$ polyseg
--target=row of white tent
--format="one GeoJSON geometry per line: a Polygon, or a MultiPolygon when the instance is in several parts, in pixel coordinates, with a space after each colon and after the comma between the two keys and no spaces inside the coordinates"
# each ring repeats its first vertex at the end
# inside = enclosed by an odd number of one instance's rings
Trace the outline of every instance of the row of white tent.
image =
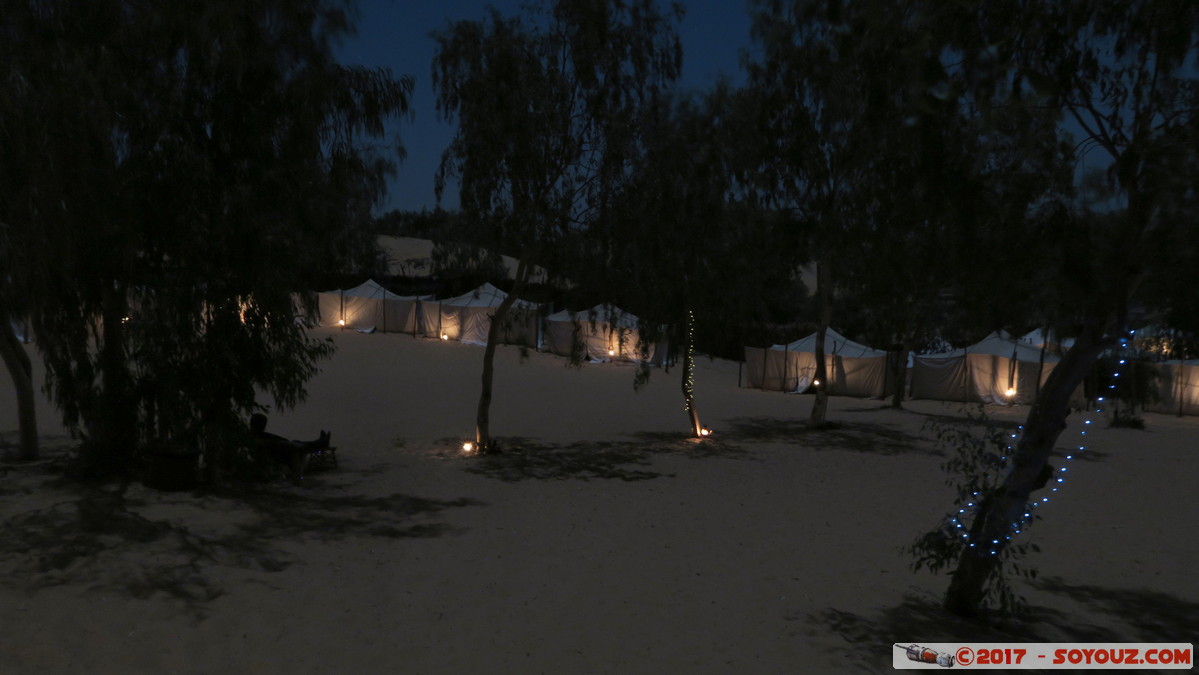
{"type": "MultiPolygon", "coordinates": [[[[1052,353],[997,331],[974,345],[945,353],[928,355],[908,355],[905,383],[910,389],[912,397],[950,401],[1000,403],[1030,401],[1059,359],[1052,353]]],[[[830,394],[879,398],[891,395],[897,385],[893,354],[856,343],[831,329],[826,332],[825,350],[827,386],[830,394]]],[[[768,349],[746,348],[747,381],[750,388],[801,393],[811,386],[816,370],[815,348],[816,334],[788,344],[775,345],[768,349]]]]}
{"type": "MultiPolygon", "coordinates": [[[[1030,403],[1060,359],[1042,340],[1037,345],[1034,334],[1017,339],[999,330],[971,346],[943,353],[909,356],[904,383],[912,398],[961,402],[1008,403],[1030,403]]],[[[831,395],[883,398],[892,394],[897,383],[892,353],[855,343],[831,329],[826,332],[825,349],[827,388],[831,395]]],[[[764,349],[745,347],[745,366],[747,387],[773,391],[804,392],[812,385],[816,369],[815,346],[816,334],[793,342],[764,349]]],[[[1199,361],[1157,363],[1159,402],[1146,406],[1149,411],[1178,414],[1199,414],[1199,361]]],[[[1082,394],[1078,391],[1075,402],[1082,404],[1082,394]]]]}
{"type": "MultiPolygon", "coordinates": [[[[392,293],[372,279],[354,288],[318,293],[319,320],[322,325],[368,332],[395,332],[482,345],[486,343],[495,309],[508,297],[507,293],[489,283],[454,298],[437,300],[432,296],[402,296],[392,293]]],[[[500,343],[547,349],[555,354],[569,356],[576,347],[581,358],[593,361],[647,361],[655,365],[664,365],[667,354],[665,343],[648,345],[643,354],[637,317],[610,305],[600,305],[581,312],[562,311],[546,316],[543,329],[539,304],[518,299],[514,301],[501,332],[500,343]]]]}

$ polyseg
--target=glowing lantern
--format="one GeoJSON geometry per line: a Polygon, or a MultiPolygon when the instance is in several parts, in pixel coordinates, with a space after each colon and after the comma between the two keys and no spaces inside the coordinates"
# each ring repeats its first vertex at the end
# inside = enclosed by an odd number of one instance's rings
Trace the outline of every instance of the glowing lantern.
{"type": "Polygon", "coordinates": [[[1005,396],[1009,398],[1015,396],[1017,392],[1014,388],[1010,388],[1005,391],[1005,396]]]}
{"type": "Polygon", "coordinates": [[[609,353],[609,356],[614,356],[615,354],[615,350],[610,349],[608,353],[609,353]]]}
{"type": "Polygon", "coordinates": [[[440,339],[444,341],[448,341],[448,335],[443,333],[440,339]]]}
{"type": "Polygon", "coordinates": [[[343,318],[342,320],[339,320],[338,325],[343,327],[345,326],[345,322],[343,318]]]}
{"type": "Polygon", "coordinates": [[[821,383],[819,380],[813,380],[813,386],[818,387],[822,384],[821,383]]]}
{"type": "Polygon", "coordinates": [[[700,430],[700,434],[702,437],[706,437],[711,436],[712,432],[709,428],[703,427],[700,430]]]}
{"type": "Polygon", "coordinates": [[[465,442],[462,446],[463,452],[468,454],[473,451],[473,443],[469,442],[465,442]]]}

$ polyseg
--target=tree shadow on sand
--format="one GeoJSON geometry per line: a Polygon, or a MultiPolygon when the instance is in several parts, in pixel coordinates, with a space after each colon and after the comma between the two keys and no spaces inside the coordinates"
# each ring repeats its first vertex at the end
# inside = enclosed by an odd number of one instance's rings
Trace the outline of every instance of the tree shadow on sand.
{"type": "Polygon", "coordinates": [[[98,487],[42,477],[39,493],[53,493],[53,504],[25,510],[11,503],[3,504],[5,513],[17,512],[0,525],[0,574],[8,587],[31,592],[47,587],[71,585],[118,592],[140,600],[161,592],[183,603],[196,618],[205,617],[207,604],[227,592],[215,579],[217,568],[273,573],[286,569],[296,561],[288,545],[301,540],[334,541],[356,538],[380,539],[431,538],[456,531],[433,517],[448,509],[482,504],[470,499],[437,501],[396,494],[385,497],[333,495],[287,486],[264,486],[241,492],[160,493],[136,484],[98,487]]]}
{"type": "Polygon", "coordinates": [[[816,450],[840,450],[881,455],[918,454],[944,456],[942,452],[932,447],[925,438],[908,433],[895,427],[883,424],[856,421],[844,424],[832,424],[820,429],[810,427],[804,419],[782,419],[770,417],[743,417],[729,420],[727,434],[733,441],[791,443],[816,450]]]}
{"type": "Polygon", "coordinates": [[[1199,621],[1199,604],[1153,591],[1068,585],[1058,580],[1045,580],[1036,585],[1043,590],[1063,595],[1079,603],[1081,612],[1069,613],[1034,606],[1019,616],[1003,619],[997,618],[963,619],[943,609],[938,599],[925,594],[909,594],[902,603],[867,616],[830,608],[816,613],[796,613],[785,617],[797,626],[792,634],[812,637],[832,632],[847,642],[842,652],[846,661],[868,672],[893,672],[892,661],[896,644],[925,643],[1102,642],[1194,642],[1199,621]]]}
{"type": "Polygon", "coordinates": [[[669,454],[696,458],[715,457],[740,457],[746,455],[740,448],[714,438],[698,439],[677,433],[641,432],[632,435],[633,441],[580,441],[568,444],[549,444],[526,438],[508,437],[498,439],[500,452],[479,457],[466,471],[507,482],[514,482],[531,479],[548,480],[570,479],[588,481],[593,479],[635,481],[674,476],[652,468],[654,457],[669,454]]]}
{"type": "Polygon", "coordinates": [[[1067,584],[1061,578],[1052,577],[1032,583],[1039,589],[1064,596],[1078,603],[1090,613],[1095,615],[1117,617],[1123,621],[1127,629],[1122,641],[1131,642],[1199,642],[1199,603],[1185,600],[1175,596],[1147,589],[1109,588],[1096,586],[1067,584]]]}

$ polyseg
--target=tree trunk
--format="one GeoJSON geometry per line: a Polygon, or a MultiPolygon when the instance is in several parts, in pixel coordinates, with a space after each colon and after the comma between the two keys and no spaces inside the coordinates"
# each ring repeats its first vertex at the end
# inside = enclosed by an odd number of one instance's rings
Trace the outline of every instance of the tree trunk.
{"type": "Polygon", "coordinates": [[[88,422],[90,441],[85,461],[87,470],[122,473],[128,469],[137,441],[137,437],[128,366],[124,323],[128,314],[128,303],[124,287],[111,286],[103,292],[102,337],[98,359],[101,378],[100,391],[88,422]]]}
{"type": "Polygon", "coordinates": [[[1106,346],[1101,337],[1104,332],[1096,327],[1083,331],[1074,346],[1052,372],[1030,410],[1024,425],[1024,431],[1014,452],[1014,466],[1000,487],[983,498],[969,534],[974,545],[964,549],[945,597],[945,607],[959,616],[972,616],[978,612],[984,599],[986,582],[997,570],[1001,551],[1008,543],[1013,530],[1026,521],[1024,514],[1029,512],[1029,496],[1038,486],[1048,466],[1051,453],[1059,436],[1066,426],[1070,397],[1095,363],[1106,346]]]}
{"type": "Polygon", "coordinates": [[[32,460],[37,459],[39,452],[34,390],[32,380],[32,365],[27,353],[12,328],[10,316],[5,309],[0,309],[0,354],[13,381],[17,396],[20,445],[19,458],[23,460],[32,460]]]}
{"type": "Polygon", "coordinates": [[[694,316],[692,310],[687,310],[687,341],[684,351],[684,357],[681,382],[685,406],[694,437],[701,437],[703,429],[699,419],[694,399],[694,316]]]}
{"type": "Polygon", "coordinates": [[[813,384],[815,397],[808,424],[814,428],[823,427],[827,422],[828,394],[828,383],[825,353],[825,337],[831,321],[831,301],[830,274],[826,260],[822,259],[817,263],[817,293],[819,309],[819,321],[816,336],[815,351],[816,367],[813,384]]]}
{"type": "Polygon", "coordinates": [[[1041,382],[1044,372],[1045,357],[1049,341],[1050,329],[1047,324],[1042,335],[1042,343],[1039,356],[1039,360],[1037,374],[1036,385],[1034,389],[1034,397],[1039,395],[1041,382]]]}
{"type": "Polygon", "coordinates": [[[477,409],[475,446],[479,454],[485,454],[494,451],[493,440],[490,433],[490,419],[489,412],[493,394],[494,356],[504,322],[507,318],[509,311],[525,287],[531,265],[527,261],[529,256],[522,256],[518,266],[513,290],[498,306],[489,326],[487,343],[485,347],[481,380],[481,391],[477,409]]]}
{"type": "Polygon", "coordinates": [[[908,353],[910,349],[908,342],[904,341],[900,346],[895,364],[895,390],[892,397],[891,407],[894,409],[902,409],[902,404],[904,400],[905,390],[907,379],[907,367],[908,353]]]}

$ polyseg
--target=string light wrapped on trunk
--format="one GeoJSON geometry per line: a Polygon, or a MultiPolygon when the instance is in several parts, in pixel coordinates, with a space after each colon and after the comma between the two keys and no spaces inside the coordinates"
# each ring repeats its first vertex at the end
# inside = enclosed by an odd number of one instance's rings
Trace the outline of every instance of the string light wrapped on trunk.
{"type": "MultiPolygon", "coordinates": [[[[970,501],[948,518],[952,529],[960,531],[960,537],[973,549],[979,542],[970,541],[970,534],[963,521],[966,517],[977,517],[980,501],[980,492],[972,492],[970,501]]],[[[1022,516],[1011,525],[1010,532],[1005,537],[1005,541],[1010,541],[1013,535],[1018,535],[1031,523],[1038,508],[1049,503],[1050,497],[1046,496],[1028,502],[1022,516]]],[[[1086,451],[1086,437],[1093,422],[1090,415],[1099,414],[1103,412],[1107,397],[1099,395],[1096,399],[1097,405],[1083,422],[1079,444],[1064,457],[1069,462],[1074,460],[1075,455],[1086,451]]],[[[1050,484],[1050,493],[1058,493],[1065,481],[1069,467],[1063,466],[1055,470],[1051,467],[1035,489],[1040,489],[1050,484]]],[[[1113,382],[1108,385],[1108,397],[1113,396],[1117,387],[1115,378],[1120,378],[1119,366],[1127,364],[1126,355],[1131,336],[1135,335],[1135,331],[1128,331],[1127,335],[1119,339],[1119,356],[1116,371],[1113,375],[1113,382]]],[[[1006,465],[1010,454],[1017,445],[1024,428],[1021,424],[1018,428],[1019,433],[1011,434],[1001,461],[1006,465]]],[[[989,555],[998,555],[1001,548],[999,540],[993,539],[987,543],[989,555]]]]}

